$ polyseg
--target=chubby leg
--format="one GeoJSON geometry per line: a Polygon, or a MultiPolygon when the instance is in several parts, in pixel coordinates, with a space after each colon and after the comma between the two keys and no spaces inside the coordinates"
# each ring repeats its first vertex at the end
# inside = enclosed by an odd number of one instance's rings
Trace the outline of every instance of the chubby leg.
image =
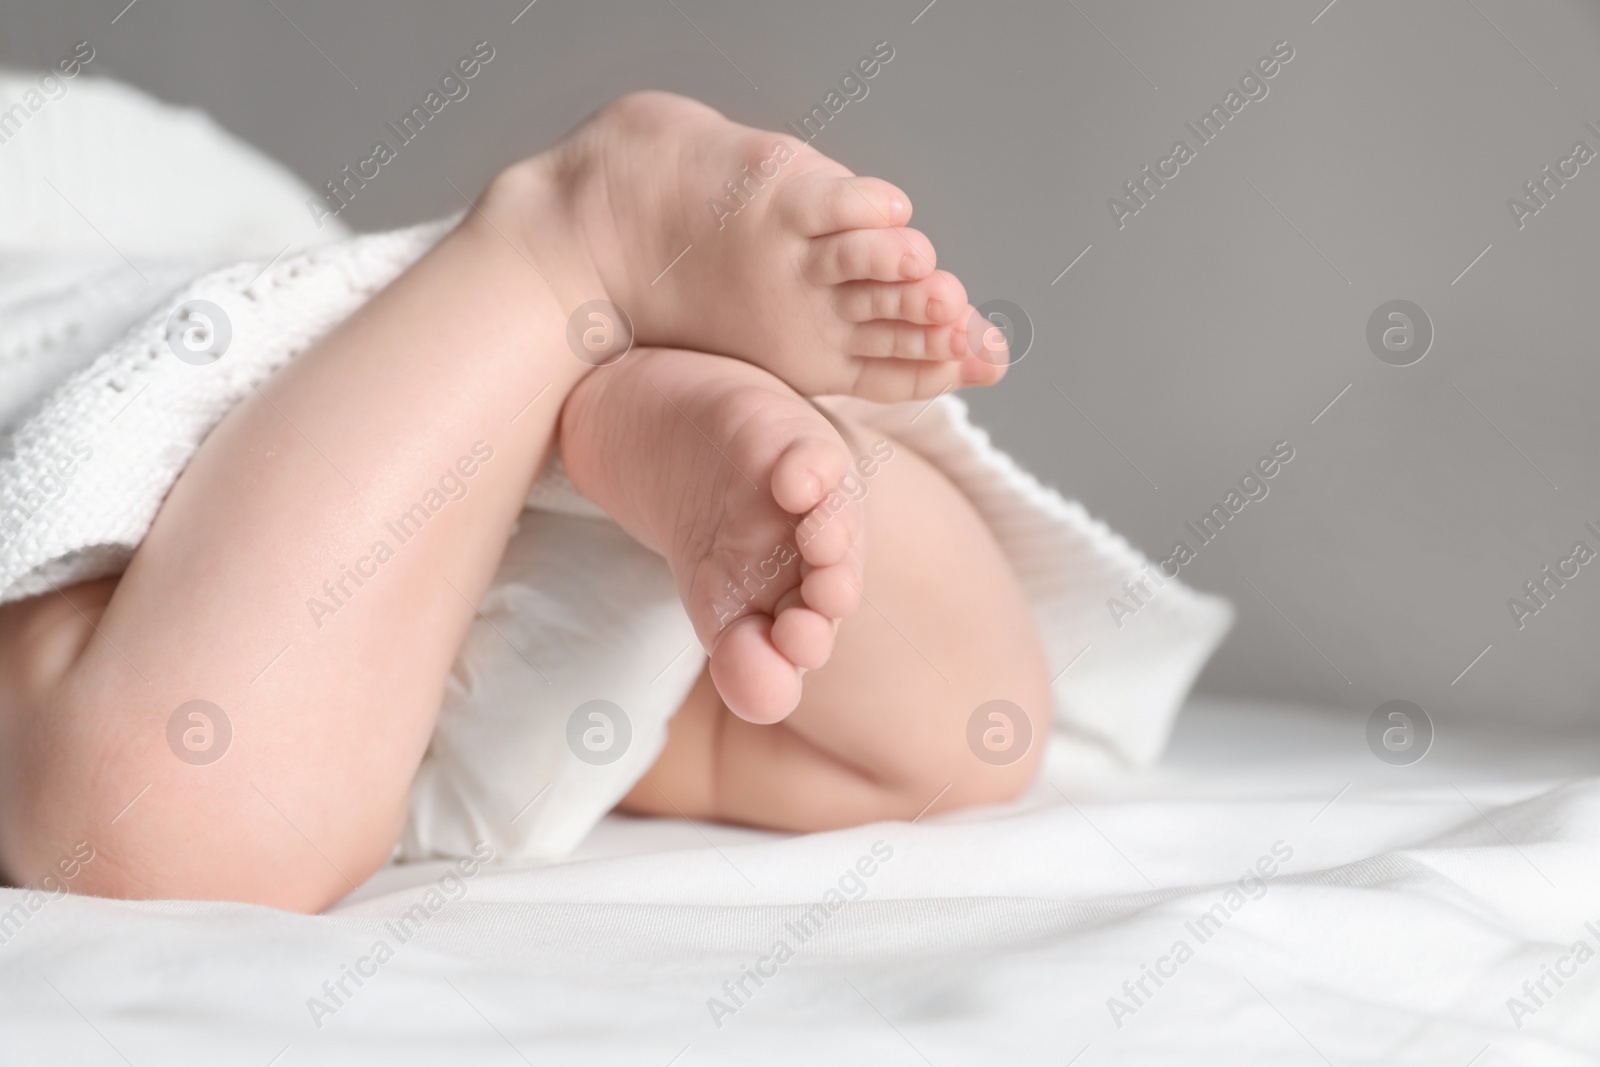
{"type": "MultiPolygon", "coordinates": [[[[27,881],[88,842],[97,856],[74,885],[107,896],[228,898],[312,910],[338,899],[386,858],[404,814],[407,788],[430,735],[446,673],[543,456],[564,398],[589,367],[566,349],[569,314],[603,296],[632,314],[639,341],[721,347],[776,370],[805,389],[899,399],[999,379],[1005,354],[973,344],[964,288],[935,266],[927,238],[905,228],[911,205],[894,186],[857,177],[799,144],[738,126],[689,102],[646,93],[606,108],[559,147],[504,172],[466,223],[353,317],[228,415],[195,453],[123,577],[0,607],[0,877],[27,881]],[[775,152],[785,169],[751,182],[735,228],[705,210],[706,197],[775,152]],[[226,721],[232,730],[224,756],[207,763],[185,747],[226,721]],[[716,301],[757,314],[706,314],[716,301]],[[424,507],[403,536],[388,529],[424,507]]],[[[850,588],[825,561],[832,532],[811,549],[818,570],[729,629],[718,665],[737,699],[772,688],[781,671],[823,662],[850,588]]],[[[772,480],[783,509],[803,508],[806,463],[792,458],[772,480]]]]}
{"type": "MultiPolygon", "coordinates": [[[[668,744],[649,774],[622,802],[622,810],[670,816],[677,814],[797,831],[827,829],[881,819],[912,818],[938,797],[938,809],[1010,799],[1027,786],[1042,754],[1050,720],[1048,670],[1031,611],[996,542],[964,496],[913,451],[858,426],[832,424],[764,372],[716,357],[661,351],[590,377],[575,390],[563,421],[561,450],[575,481],[671,564],[713,662],[669,727],[668,744]],[[975,752],[968,725],[981,704],[1008,700],[1029,718],[1030,744],[984,759],[975,752]],[[743,637],[768,647],[771,671],[735,684],[715,676],[721,645],[743,637]],[[773,456],[801,457],[823,483],[774,508],[773,456]],[[832,647],[825,666],[805,673],[799,637],[832,647]],[[800,572],[772,565],[774,542],[792,542],[802,553],[800,572]],[[810,630],[809,622],[842,618],[835,635],[810,630]],[[802,554],[812,538],[830,542],[813,562],[802,554]],[[793,683],[803,673],[803,689],[791,714],[793,683]],[[786,613],[799,614],[793,634],[784,634],[786,613]],[[718,690],[745,698],[731,709],[718,690]]],[[[978,733],[999,729],[1009,725],[984,712],[978,733]]]]}
{"type": "Polygon", "coordinates": [[[451,662],[551,442],[560,402],[588,368],[563,342],[567,309],[598,287],[554,224],[542,248],[542,271],[573,288],[555,293],[495,230],[475,215],[337,330],[266,383],[215,427],[181,475],[123,577],[7,606],[0,614],[4,705],[0,713],[0,865],[13,881],[30,880],[86,839],[97,851],[74,888],[101,896],[226,898],[315,911],[340,898],[386,860],[404,817],[408,786],[430,736],[451,662]],[[201,719],[178,709],[198,699],[220,708],[232,733],[219,760],[203,762],[208,746],[223,744],[221,717],[200,705],[201,719]]]}

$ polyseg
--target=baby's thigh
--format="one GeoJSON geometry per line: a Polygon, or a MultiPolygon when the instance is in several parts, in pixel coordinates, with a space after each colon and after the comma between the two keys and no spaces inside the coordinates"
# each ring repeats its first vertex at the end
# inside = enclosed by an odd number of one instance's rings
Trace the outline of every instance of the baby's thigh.
{"type": "MultiPolygon", "coordinates": [[[[295,746],[276,744],[271,716],[234,705],[229,712],[204,699],[157,706],[149,676],[163,677],[155,664],[133,662],[106,636],[104,622],[122,578],[106,578],[0,606],[0,881],[8,885],[39,885],[49,875],[76,893],[124,898],[180,897],[254,900],[310,910],[351,890],[386,858],[405,815],[403,790],[388,801],[360,798],[379,828],[363,825],[360,851],[322,834],[288,802],[296,794],[316,793],[334,813],[357,804],[362,755],[348,751],[344,780],[309,770],[295,746]]],[[[221,655],[215,648],[183,649],[181,659],[201,661],[221,655]]],[[[151,616],[141,625],[159,634],[165,620],[151,616]]]]}

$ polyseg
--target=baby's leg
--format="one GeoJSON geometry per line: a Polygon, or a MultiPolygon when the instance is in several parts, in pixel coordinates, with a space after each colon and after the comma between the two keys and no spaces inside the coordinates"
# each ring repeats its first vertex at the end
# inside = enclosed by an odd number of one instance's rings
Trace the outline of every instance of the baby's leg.
{"type": "MultiPolygon", "coordinates": [[[[623,811],[668,816],[675,814],[791,831],[819,831],[878,820],[914,818],[931,805],[934,811],[1014,799],[1031,781],[1044,750],[1050,722],[1049,674],[1034,620],[1014,574],[968,500],[913,450],[892,441],[893,455],[867,484],[864,603],[838,630],[832,657],[825,667],[808,674],[799,707],[774,726],[755,725],[731,714],[704,675],[670,724],[667,745],[646,778],[622,801],[623,811]],[[993,700],[1008,700],[1028,715],[1031,737],[1024,747],[1020,725],[982,715],[975,748],[970,723],[979,706],[993,700]]],[[[883,439],[858,427],[848,435],[864,455],[883,439]]]]}
{"type": "Polygon", "coordinates": [[[405,816],[408,787],[431,734],[447,672],[550,444],[561,402],[587,367],[563,343],[568,309],[598,287],[554,220],[538,255],[543,273],[572,288],[556,294],[494,229],[474,215],[355,315],[226,416],[194,454],[122,578],[5,606],[0,617],[0,862],[10,880],[30,880],[86,839],[97,852],[74,886],[99,896],[224,898],[316,910],[346,894],[386,859],[405,816]],[[222,718],[203,707],[178,710],[196,699],[219,707],[232,731],[221,759],[207,764],[208,745],[223,745],[222,718]]]}
{"type": "MultiPolygon", "coordinates": [[[[561,451],[575,482],[673,567],[689,613],[713,655],[711,667],[670,724],[668,744],[649,774],[623,801],[625,811],[718,819],[791,830],[817,830],[888,818],[911,818],[940,795],[939,808],[1010,799],[1026,786],[1038,764],[1049,726],[1049,675],[1031,611],[997,544],[964,496],[910,449],[854,426],[843,425],[853,463],[837,427],[768,374],[719,357],[666,350],[596,373],[575,389],[563,418],[561,451]],[[980,704],[1009,700],[1027,716],[1031,742],[983,759],[969,743],[969,723],[980,704]],[[754,678],[713,683],[722,644],[743,638],[769,643],[773,667],[754,678]],[[802,457],[823,483],[807,492],[779,487],[777,456],[802,457]],[[809,643],[832,646],[831,660],[796,684],[809,643]],[[826,543],[806,576],[776,545],[792,544],[802,553],[826,543]],[[834,634],[812,626],[845,615],[859,604],[834,634]],[[745,702],[733,714],[717,689],[745,702]]],[[[979,734],[1004,725],[984,716],[979,734]]]]}
{"type": "MultiPolygon", "coordinates": [[[[464,226],[217,426],[177,481],[124,576],[0,607],[0,878],[29,879],[86,840],[97,852],[76,885],[100,895],[218,897],[318,909],[344,894],[386,858],[404,814],[407,788],[430,735],[445,676],[550,441],[555,414],[586,366],[565,349],[569,313],[605,295],[633,314],[640,341],[715,344],[777,368],[808,389],[900,398],[999,379],[1004,352],[972,348],[964,289],[933,266],[932,245],[905,226],[911,206],[894,186],[857,178],[801,145],[742,127],[683,101],[649,94],[609,107],[555,150],[505,171],[464,226]],[[754,199],[726,235],[704,211],[707,193],[731,184],[748,161],[765,176],[740,183],[754,199]],[[233,731],[224,757],[208,764],[185,745],[223,726],[233,731]],[[773,151],[784,172],[760,170],[773,151]]],[[[713,671],[742,697],[782,695],[781,674],[825,660],[836,619],[853,597],[846,561],[823,561],[850,526],[839,522],[807,549],[818,573],[733,623],[713,671]]],[[[720,516],[698,516],[697,534],[726,549],[720,516]]],[[[785,508],[809,492],[799,472],[786,483],[785,508]]]]}

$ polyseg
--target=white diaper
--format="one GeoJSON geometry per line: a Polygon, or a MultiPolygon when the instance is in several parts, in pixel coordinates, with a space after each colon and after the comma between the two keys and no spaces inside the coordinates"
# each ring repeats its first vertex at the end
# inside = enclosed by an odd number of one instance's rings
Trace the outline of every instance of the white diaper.
{"type": "Polygon", "coordinates": [[[468,855],[475,841],[489,841],[499,855],[526,861],[554,859],[570,851],[650,767],[664,743],[666,722],[685,699],[706,661],[663,559],[644,549],[567,484],[557,462],[542,475],[452,669],[434,737],[412,788],[411,816],[398,850],[404,859],[468,855]]]}
{"type": "MultiPolygon", "coordinates": [[[[72,169],[71,194],[94,207],[117,242],[117,256],[85,239],[77,216],[51,208],[24,225],[0,220],[0,603],[122,570],[144,536],[169,489],[210,429],[260,382],[306,349],[431,246],[449,222],[357,238],[310,228],[300,183],[195,113],[169,109],[123,86],[80,77],[69,95],[34,115],[0,155],[0,190],[10,203],[53,203],[45,178],[62,173],[83,145],[119,144],[121,166],[72,169]],[[233,327],[230,348],[204,369],[177,359],[167,340],[168,318],[189,299],[220,306],[233,327]],[[209,264],[243,259],[166,295],[161,294],[209,264]],[[128,202],[126,171],[143,175],[138,204],[128,202]],[[135,286],[121,255],[149,281],[135,286]]],[[[705,664],[664,562],[641,548],[572,488],[555,462],[541,476],[453,668],[435,735],[413,786],[411,815],[397,854],[408,859],[469,854],[475,841],[488,841],[500,858],[529,861],[563,856],[635,784],[660,751],[668,721],[705,664]]],[[[1167,580],[1132,619],[1118,619],[1105,605],[1151,567],[1146,559],[1083,510],[1025,474],[969,423],[961,401],[947,396],[928,404],[879,405],[832,399],[831,407],[924,456],[972,500],[1014,567],[1038,619],[1052,663],[1058,743],[1129,765],[1158,756],[1183,695],[1232,620],[1228,604],[1167,580]]],[[[0,97],[23,84],[0,75],[0,97]]]]}

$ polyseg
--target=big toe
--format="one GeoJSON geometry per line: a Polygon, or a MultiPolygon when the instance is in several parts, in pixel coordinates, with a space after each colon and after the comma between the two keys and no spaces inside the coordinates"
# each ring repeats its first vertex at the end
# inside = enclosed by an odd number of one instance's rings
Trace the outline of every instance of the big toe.
{"type": "Polygon", "coordinates": [[[773,642],[773,619],[762,615],[753,615],[737,621],[722,634],[711,654],[710,661],[711,678],[727,707],[741,718],[756,724],[770,724],[780,721],[798,706],[801,693],[800,672],[773,642]]]}

